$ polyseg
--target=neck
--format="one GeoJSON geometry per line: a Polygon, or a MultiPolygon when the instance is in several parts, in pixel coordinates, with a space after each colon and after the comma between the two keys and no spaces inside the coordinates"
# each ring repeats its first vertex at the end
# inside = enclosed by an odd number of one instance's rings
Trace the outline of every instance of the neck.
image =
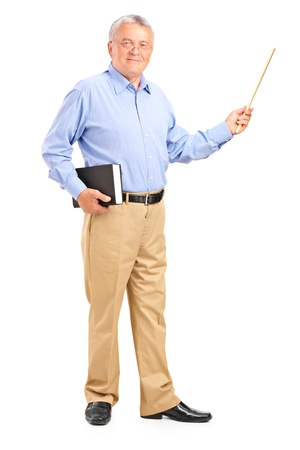
{"type": "Polygon", "coordinates": [[[138,78],[131,78],[127,80],[137,89],[135,90],[138,90],[140,83],[140,77],[136,77],[138,78]]]}

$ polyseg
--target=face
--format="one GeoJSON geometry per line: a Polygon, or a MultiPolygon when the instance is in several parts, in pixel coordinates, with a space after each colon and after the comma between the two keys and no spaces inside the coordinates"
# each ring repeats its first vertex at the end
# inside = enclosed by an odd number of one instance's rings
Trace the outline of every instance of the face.
{"type": "Polygon", "coordinates": [[[139,80],[142,73],[149,63],[152,53],[152,33],[148,28],[135,23],[133,24],[122,24],[115,35],[114,40],[108,43],[108,50],[111,57],[114,68],[130,81],[139,80]]]}

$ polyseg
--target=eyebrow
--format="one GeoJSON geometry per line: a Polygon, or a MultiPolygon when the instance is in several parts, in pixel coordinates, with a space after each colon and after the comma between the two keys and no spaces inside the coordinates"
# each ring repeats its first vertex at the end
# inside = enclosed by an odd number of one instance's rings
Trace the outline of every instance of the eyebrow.
{"type": "MultiPolygon", "coordinates": [[[[122,41],[120,42],[127,41],[133,42],[133,40],[128,38],[124,38],[120,40],[122,41]]],[[[137,42],[144,43],[150,43],[146,40],[141,40],[137,42]]]]}

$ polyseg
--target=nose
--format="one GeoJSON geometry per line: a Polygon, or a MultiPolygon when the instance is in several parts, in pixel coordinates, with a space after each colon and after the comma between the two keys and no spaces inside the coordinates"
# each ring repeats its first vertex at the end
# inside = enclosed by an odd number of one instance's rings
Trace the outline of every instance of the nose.
{"type": "Polygon", "coordinates": [[[139,52],[139,46],[133,46],[131,50],[130,49],[131,53],[138,54],[139,54],[140,50],[139,52]]]}

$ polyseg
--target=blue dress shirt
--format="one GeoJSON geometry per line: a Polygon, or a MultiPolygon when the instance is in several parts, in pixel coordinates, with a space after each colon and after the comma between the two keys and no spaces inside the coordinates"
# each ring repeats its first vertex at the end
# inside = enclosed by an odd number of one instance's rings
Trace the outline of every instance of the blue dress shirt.
{"type": "Polygon", "coordinates": [[[177,124],[172,107],[161,89],[141,76],[140,86],[138,90],[110,64],[107,71],[80,81],[66,96],[50,129],[42,145],[42,155],[49,169],[49,177],[57,182],[76,199],[82,191],[86,187],[78,177],[72,161],[73,146],[76,141],[82,153],[85,166],[113,163],[121,164],[123,189],[129,192],[147,192],[164,188],[166,184],[166,173],[169,163],[179,162],[188,163],[193,160],[206,158],[221,148],[233,136],[224,122],[204,132],[198,131],[194,136],[177,124]]]}

